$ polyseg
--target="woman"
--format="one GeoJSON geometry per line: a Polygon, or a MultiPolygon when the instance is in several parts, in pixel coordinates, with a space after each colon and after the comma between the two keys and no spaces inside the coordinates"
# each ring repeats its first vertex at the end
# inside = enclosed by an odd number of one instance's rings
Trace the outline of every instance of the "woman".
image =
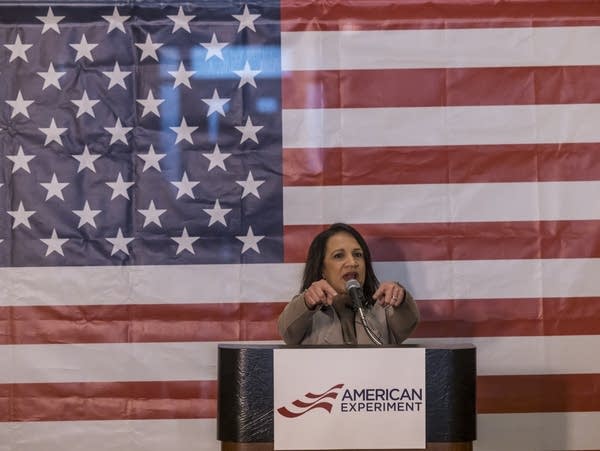
{"type": "Polygon", "coordinates": [[[384,344],[398,344],[405,340],[415,328],[419,320],[419,313],[415,302],[410,294],[397,282],[379,282],[373,271],[370,253],[367,244],[357,230],[347,224],[336,223],[316,236],[310,245],[303,275],[302,292],[294,297],[279,316],[278,323],[279,332],[286,344],[371,344],[378,341],[384,344]],[[347,281],[353,279],[357,280],[363,288],[365,302],[362,310],[369,330],[366,330],[346,288],[347,281]],[[375,336],[376,340],[369,337],[369,331],[375,336]]]}

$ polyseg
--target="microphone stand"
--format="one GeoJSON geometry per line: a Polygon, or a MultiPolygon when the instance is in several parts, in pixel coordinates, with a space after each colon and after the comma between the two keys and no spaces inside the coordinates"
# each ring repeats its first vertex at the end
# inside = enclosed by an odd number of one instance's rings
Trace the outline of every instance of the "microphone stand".
{"type": "Polygon", "coordinates": [[[371,328],[365,316],[363,306],[358,306],[356,310],[358,311],[360,320],[368,336],[373,343],[379,346],[384,345],[380,338],[376,335],[375,331],[371,328]]]}

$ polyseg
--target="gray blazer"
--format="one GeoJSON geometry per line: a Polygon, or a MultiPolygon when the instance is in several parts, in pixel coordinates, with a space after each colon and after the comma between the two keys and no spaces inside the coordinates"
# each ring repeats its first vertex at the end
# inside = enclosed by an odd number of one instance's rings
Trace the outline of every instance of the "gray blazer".
{"type": "MultiPolygon", "coordinates": [[[[278,318],[278,331],[286,344],[295,345],[302,344],[307,345],[318,344],[344,345],[340,320],[334,308],[330,307],[324,308],[318,307],[313,310],[309,310],[304,301],[303,294],[297,294],[287,305],[278,318]]],[[[419,320],[419,312],[416,304],[410,293],[406,292],[405,299],[399,307],[383,307],[377,303],[370,309],[366,310],[367,320],[371,327],[377,331],[384,344],[400,344],[410,335],[417,325],[419,320]]],[[[358,344],[372,344],[357,314],[355,318],[356,335],[358,344]]]]}

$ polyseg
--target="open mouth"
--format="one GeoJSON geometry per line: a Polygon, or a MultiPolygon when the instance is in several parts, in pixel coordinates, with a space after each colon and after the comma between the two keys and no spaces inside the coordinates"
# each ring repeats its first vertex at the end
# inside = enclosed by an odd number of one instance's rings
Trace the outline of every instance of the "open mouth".
{"type": "Polygon", "coordinates": [[[358,273],[354,272],[350,272],[343,275],[343,277],[344,281],[348,282],[346,281],[353,279],[357,279],[358,277],[358,273]]]}

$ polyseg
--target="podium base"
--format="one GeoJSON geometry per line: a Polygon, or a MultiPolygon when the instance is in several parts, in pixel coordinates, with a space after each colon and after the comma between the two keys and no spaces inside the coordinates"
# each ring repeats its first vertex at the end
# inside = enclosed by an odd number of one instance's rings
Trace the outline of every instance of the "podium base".
{"type": "MultiPolygon", "coordinates": [[[[274,444],[270,442],[244,443],[221,441],[221,451],[274,451],[274,444]]],[[[473,446],[472,442],[430,442],[426,444],[425,451],[473,451],[473,446]]],[[[424,451],[421,449],[417,450],[403,449],[386,450],[388,451],[424,451]]],[[[366,451],[364,450],[344,450],[347,451],[366,451]]]]}

